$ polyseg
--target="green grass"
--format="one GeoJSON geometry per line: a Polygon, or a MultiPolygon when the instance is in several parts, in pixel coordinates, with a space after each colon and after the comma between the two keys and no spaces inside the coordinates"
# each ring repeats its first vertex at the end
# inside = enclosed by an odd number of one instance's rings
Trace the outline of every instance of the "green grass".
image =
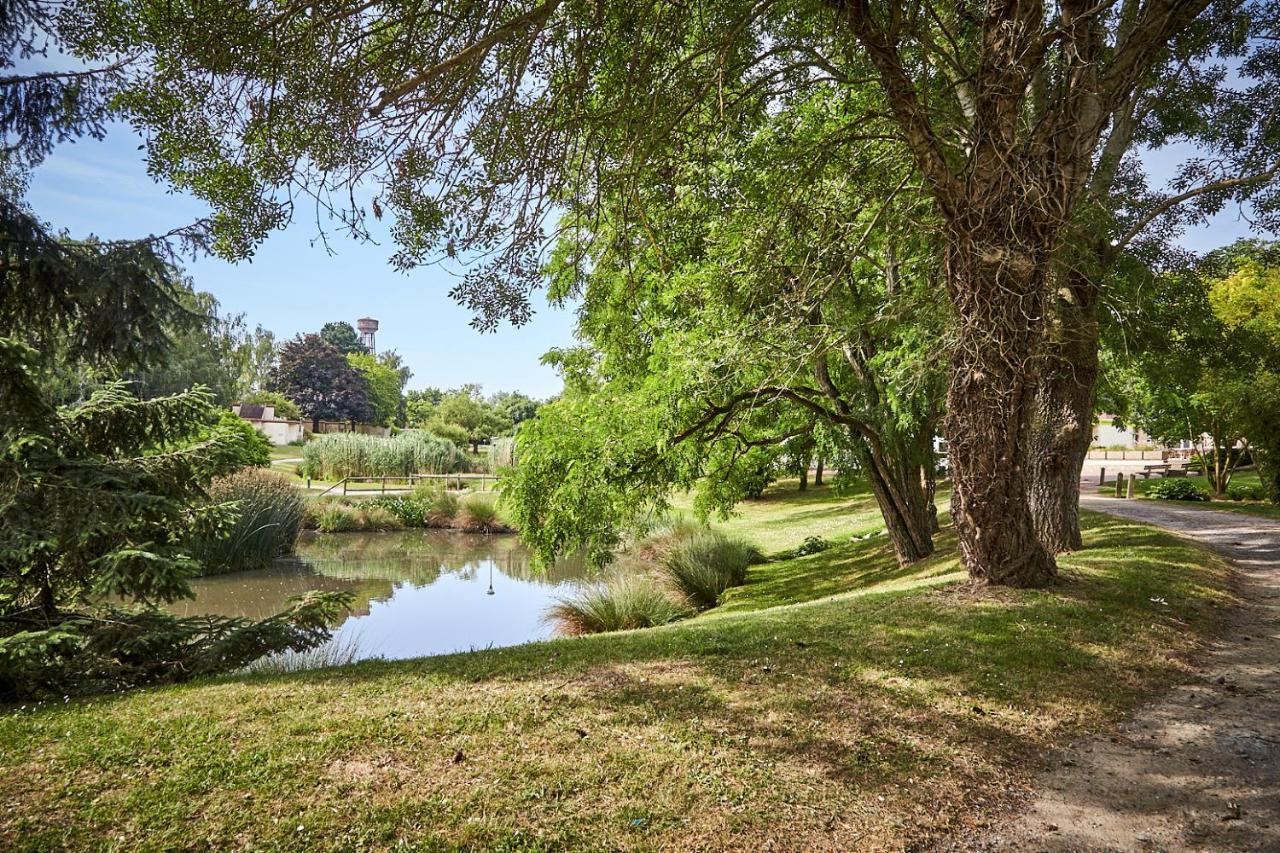
{"type": "MultiPolygon", "coordinates": [[[[1158,502],[1211,510],[1231,512],[1270,518],[1280,518],[1280,506],[1265,502],[1245,501],[1234,501],[1224,498],[1213,498],[1209,501],[1167,501],[1159,500],[1158,502]]],[[[1229,485],[1250,488],[1260,487],[1261,483],[1256,470],[1249,469],[1240,471],[1233,475],[1229,485]]],[[[1153,485],[1160,482],[1162,478],[1157,477],[1149,479],[1139,478],[1135,481],[1135,496],[1145,499],[1158,500],[1154,498],[1148,498],[1147,493],[1153,485]]],[[[1202,475],[1185,478],[1202,490],[1212,495],[1212,491],[1206,477],[1202,475]]],[[[1107,486],[1098,486],[1098,492],[1104,495],[1115,496],[1114,478],[1107,486]]]]}
{"type": "Polygon", "coordinates": [[[269,452],[269,456],[273,463],[279,460],[290,459],[301,459],[304,446],[298,445],[271,445],[269,452]]]}
{"type": "MultiPolygon", "coordinates": [[[[1228,568],[1205,550],[1149,527],[1086,513],[1088,550],[1062,558],[1063,584],[1045,591],[978,590],[962,583],[948,534],[938,556],[903,570],[890,559],[883,536],[842,543],[820,554],[750,567],[746,586],[729,591],[721,608],[674,625],[412,661],[368,663],[292,674],[227,676],[214,681],[11,711],[0,716],[0,847],[261,847],[298,849],[431,848],[519,849],[902,848],[994,816],[1028,785],[1042,750],[1117,721],[1148,693],[1184,675],[1184,660],[1214,628],[1230,598],[1228,568]]],[[[821,498],[773,498],[743,510],[765,526],[780,514],[807,519],[793,535],[777,533],[773,548],[793,546],[816,529],[834,539],[866,523],[854,504],[842,511],[845,527],[825,516],[821,498]]]]}
{"type": "MultiPolygon", "coordinates": [[[[768,554],[799,545],[806,537],[814,536],[834,541],[877,532],[884,524],[873,496],[865,486],[854,489],[849,495],[837,496],[829,483],[800,492],[797,488],[798,480],[793,478],[770,485],[761,499],[740,504],[728,519],[712,519],[714,526],[728,533],[745,537],[768,554]]],[[[686,495],[672,500],[675,511],[685,515],[692,515],[692,499],[686,495]]]]}

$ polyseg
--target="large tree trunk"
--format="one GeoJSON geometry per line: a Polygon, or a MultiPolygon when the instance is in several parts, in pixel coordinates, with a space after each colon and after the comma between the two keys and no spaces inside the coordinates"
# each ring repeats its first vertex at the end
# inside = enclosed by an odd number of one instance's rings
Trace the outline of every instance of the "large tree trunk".
{"type": "Polygon", "coordinates": [[[955,230],[949,236],[947,258],[948,284],[958,320],[957,340],[951,362],[946,427],[953,481],[952,513],[964,562],[972,578],[990,583],[1022,587],[1045,586],[1057,576],[1054,559],[1037,537],[1027,493],[1027,453],[1036,392],[1035,365],[1040,335],[1049,241],[1032,233],[1022,240],[1009,239],[1010,223],[999,223],[997,212],[987,228],[987,217],[975,217],[968,233],[955,230]]]}
{"type": "Polygon", "coordinates": [[[814,487],[820,487],[823,485],[824,469],[824,458],[820,455],[817,459],[813,483],[814,487]]]}
{"type": "Polygon", "coordinates": [[[858,455],[886,525],[886,531],[900,565],[907,565],[930,555],[935,551],[932,534],[936,521],[933,504],[927,498],[921,481],[914,466],[905,460],[895,464],[882,453],[864,445],[858,455]]]}
{"type": "Polygon", "coordinates": [[[1031,437],[1029,498],[1036,530],[1043,545],[1052,552],[1074,551],[1083,548],[1079,522],[1080,477],[1093,434],[1094,396],[1099,369],[1095,288],[1081,275],[1068,272],[1047,337],[1031,437]]]}

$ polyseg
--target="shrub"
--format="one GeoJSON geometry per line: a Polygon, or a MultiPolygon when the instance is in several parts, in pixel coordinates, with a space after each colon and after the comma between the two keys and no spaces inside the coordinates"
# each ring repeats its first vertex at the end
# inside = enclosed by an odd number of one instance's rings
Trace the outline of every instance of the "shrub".
{"type": "Polygon", "coordinates": [[[496,507],[491,500],[479,495],[471,495],[462,502],[459,514],[459,527],[469,532],[489,533],[501,528],[496,507]]]}
{"type": "Polygon", "coordinates": [[[418,528],[426,526],[426,516],[430,506],[430,501],[421,499],[416,494],[412,496],[380,496],[366,501],[365,505],[383,508],[394,516],[402,527],[418,528]]]}
{"type": "Polygon", "coordinates": [[[706,608],[715,606],[726,589],[745,583],[748,566],[761,560],[760,550],[742,540],[714,531],[706,530],[678,540],[661,562],[662,573],[671,585],[692,607],[706,608]]]}
{"type": "Polygon", "coordinates": [[[419,431],[407,431],[391,438],[385,438],[354,433],[337,433],[316,437],[303,447],[299,475],[313,479],[336,480],[351,476],[373,476],[406,477],[412,474],[436,473],[452,473],[469,470],[468,458],[451,442],[419,431]]]}
{"type": "Polygon", "coordinates": [[[606,582],[584,586],[570,596],[559,600],[546,611],[543,618],[555,624],[557,633],[572,636],[610,631],[644,628],[670,623],[684,616],[686,612],[655,579],[648,575],[631,572],[616,574],[606,582]]]}
{"type": "Polygon", "coordinates": [[[1266,499],[1265,489],[1261,486],[1247,486],[1237,485],[1235,486],[1230,486],[1227,491],[1227,497],[1234,501],[1261,501],[1266,499]]]}
{"type": "Polygon", "coordinates": [[[805,539],[802,544],[794,548],[779,552],[775,555],[774,559],[783,560],[822,552],[832,547],[833,543],[820,537],[810,536],[805,539]]]}
{"type": "Polygon", "coordinates": [[[218,504],[235,504],[232,524],[218,535],[211,533],[196,537],[190,544],[192,555],[202,563],[206,574],[265,567],[276,557],[289,553],[293,550],[306,510],[306,501],[285,477],[264,469],[247,468],[212,481],[208,491],[211,501],[218,504]]]}
{"type": "Polygon", "coordinates": [[[446,491],[441,491],[432,498],[425,516],[428,526],[437,527],[448,527],[459,514],[459,502],[456,496],[446,491]]]}
{"type": "Polygon", "coordinates": [[[266,391],[254,391],[240,399],[242,404],[258,404],[274,406],[275,414],[277,418],[288,420],[297,420],[302,417],[299,407],[294,402],[278,392],[266,391]]]}
{"type": "Polygon", "coordinates": [[[1147,496],[1165,500],[1198,501],[1208,501],[1208,493],[1197,486],[1188,479],[1179,478],[1161,480],[1150,487],[1147,492],[1147,496]]]}
{"type": "Polygon", "coordinates": [[[240,445],[236,452],[235,461],[236,467],[269,467],[271,463],[270,454],[271,445],[269,440],[251,424],[228,410],[220,410],[204,437],[207,437],[214,427],[233,431],[240,437],[240,445]]]}

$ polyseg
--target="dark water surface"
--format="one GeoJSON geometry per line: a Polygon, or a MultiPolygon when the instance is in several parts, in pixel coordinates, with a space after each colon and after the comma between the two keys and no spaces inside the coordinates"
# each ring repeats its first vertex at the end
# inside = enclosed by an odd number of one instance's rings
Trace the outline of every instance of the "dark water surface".
{"type": "Polygon", "coordinates": [[[311,590],[345,590],[354,595],[353,613],[335,631],[334,643],[354,648],[354,660],[376,657],[403,658],[517,644],[552,636],[552,627],[542,622],[542,613],[554,600],[571,592],[586,572],[580,560],[564,560],[549,569],[534,571],[529,552],[515,536],[486,536],[434,531],[407,531],[390,533],[302,534],[296,558],[281,560],[268,569],[199,578],[192,585],[197,597],[174,606],[183,615],[204,613],[261,618],[281,610],[289,597],[311,590]]]}

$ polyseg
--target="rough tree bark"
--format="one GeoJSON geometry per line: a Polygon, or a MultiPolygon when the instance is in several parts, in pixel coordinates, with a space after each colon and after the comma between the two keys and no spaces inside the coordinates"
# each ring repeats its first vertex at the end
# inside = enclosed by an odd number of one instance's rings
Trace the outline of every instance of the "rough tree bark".
{"type": "Polygon", "coordinates": [[[958,317],[957,343],[951,361],[946,428],[953,481],[952,512],[963,558],[972,578],[996,584],[1023,587],[1047,585],[1057,576],[1054,558],[1038,539],[1027,496],[1026,454],[1036,391],[1034,362],[1037,357],[1050,243],[1041,234],[1009,235],[1009,220],[975,211],[968,218],[968,227],[949,235],[947,259],[949,289],[958,317]]]}
{"type": "Polygon", "coordinates": [[[1051,316],[1036,399],[1029,458],[1029,497],[1036,530],[1043,545],[1053,553],[1078,550],[1083,547],[1079,523],[1080,476],[1092,437],[1094,395],[1099,369],[1096,305],[1097,288],[1081,273],[1065,272],[1055,308],[1051,316]]]}
{"type": "Polygon", "coordinates": [[[886,531],[899,563],[907,565],[934,553],[933,529],[936,524],[936,508],[926,494],[914,465],[902,462],[896,464],[877,449],[863,442],[858,453],[859,464],[866,473],[872,491],[886,525],[886,531]]]}

